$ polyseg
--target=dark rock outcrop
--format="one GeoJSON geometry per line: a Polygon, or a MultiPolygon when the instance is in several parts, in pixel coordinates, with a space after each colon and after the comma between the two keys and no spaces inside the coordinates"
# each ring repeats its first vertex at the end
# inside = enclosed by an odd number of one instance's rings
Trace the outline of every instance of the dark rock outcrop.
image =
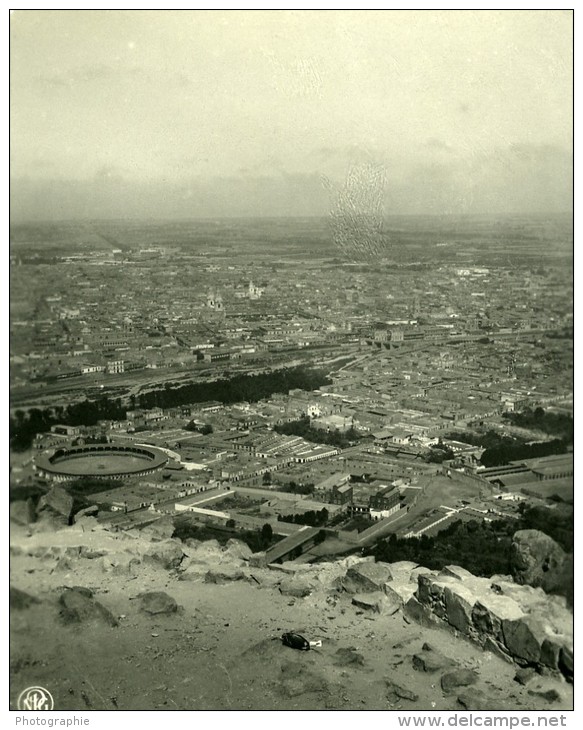
{"type": "Polygon", "coordinates": [[[352,597],[352,604],[365,610],[380,614],[386,614],[391,615],[398,611],[401,607],[401,603],[396,598],[392,598],[381,592],[373,592],[369,593],[361,593],[352,597]]]}
{"type": "Polygon", "coordinates": [[[267,565],[266,553],[263,551],[251,554],[249,557],[249,567],[261,568],[267,565]]]}
{"type": "Polygon", "coordinates": [[[240,540],[231,538],[227,542],[224,549],[224,559],[235,559],[248,561],[253,553],[247,544],[240,540]]]}
{"type": "Polygon", "coordinates": [[[66,525],[70,524],[74,503],[73,499],[66,490],[58,486],[53,486],[48,493],[42,496],[39,501],[36,510],[38,517],[49,517],[61,524],[66,525]]]}
{"type": "Polygon", "coordinates": [[[418,701],[419,697],[416,693],[406,688],[390,679],[385,679],[387,687],[387,700],[393,704],[400,699],[404,699],[413,702],[418,701]]]}
{"type": "Polygon", "coordinates": [[[362,562],[348,568],[346,575],[342,582],[342,586],[344,590],[350,593],[368,593],[378,591],[384,591],[384,584],[392,580],[392,574],[389,564],[380,562],[362,562]]]}
{"type": "Polygon", "coordinates": [[[557,574],[561,570],[567,553],[549,536],[539,530],[529,529],[517,531],[513,536],[511,547],[511,570],[515,581],[520,584],[527,584],[534,587],[541,586],[546,590],[545,586],[554,581],[557,574]]]}
{"type": "Polygon", "coordinates": [[[9,591],[9,607],[11,611],[16,610],[23,610],[28,608],[33,605],[40,603],[39,599],[17,588],[10,586],[9,591]]]}
{"type": "Polygon", "coordinates": [[[536,664],[540,662],[541,658],[541,650],[547,636],[544,624],[540,618],[531,615],[527,615],[517,620],[508,620],[504,621],[503,626],[504,642],[512,656],[530,664],[536,664]]]}
{"type": "Polygon", "coordinates": [[[417,592],[406,604],[406,613],[420,623],[428,626],[436,622],[442,626],[452,627],[487,650],[491,651],[507,661],[533,666],[539,671],[561,671],[568,679],[571,675],[561,658],[563,650],[567,655],[572,644],[573,624],[572,615],[567,608],[565,598],[547,595],[543,589],[515,583],[510,576],[495,576],[490,579],[477,577],[457,566],[449,566],[438,574],[419,574],[417,592]]]}
{"type": "Polygon", "coordinates": [[[426,642],[422,647],[422,651],[414,655],[412,661],[415,670],[431,673],[441,670],[452,668],[456,666],[456,662],[426,642]]]}
{"type": "Polygon", "coordinates": [[[498,711],[506,709],[502,701],[487,695],[483,692],[473,687],[471,687],[458,695],[457,700],[460,705],[469,711],[498,711]]]}
{"type": "Polygon", "coordinates": [[[247,576],[241,568],[227,565],[220,565],[215,568],[213,568],[206,573],[204,579],[206,583],[222,584],[234,581],[247,579],[247,576]]]}
{"type": "Polygon", "coordinates": [[[170,614],[177,612],[178,606],[174,598],[173,598],[164,592],[148,592],[139,595],[140,603],[140,610],[151,615],[170,614]]]}
{"type": "Polygon", "coordinates": [[[36,518],[36,512],[33,500],[31,498],[24,500],[14,501],[10,503],[9,514],[10,521],[20,525],[25,526],[35,522],[36,518]]]}
{"type": "Polygon", "coordinates": [[[535,670],[531,667],[525,667],[517,669],[514,680],[515,681],[523,686],[528,684],[536,675],[535,670]]]}
{"type": "Polygon", "coordinates": [[[110,626],[118,626],[118,621],[110,611],[100,603],[94,599],[92,591],[83,587],[74,587],[65,589],[59,599],[60,607],[60,615],[63,621],[68,624],[80,624],[95,621],[105,623],[110,626]]]}
{"type": "Polygon", "coordinates": [[[179,541],[173,540],[167,540],[165,541],[153,543],[145,554],[144,559],[158,564],[167,569],[174,569],[181,565],[184,554],[182,547],[179,541]]]}
{"type": "Polygon", "coordinates": [[[171,539],[175,530],[174,522],[171,517],[165,516],[148,525],[141,530],[142,536],[155,542],[171,539]]]}
{"type": "Polygon", "coordinates": [[[297,597],[304,597],[310,595],[314,589],[315,585],[314,580],[309,577],[299,574],[282,580],[279,586],[279,589],[282,595],[297,597]]]}
{"type": "Polygon", "coordinates": [[[470,686],[476,683],[480,676],[473,670],[462,668],[445,673],[441,678],[441,685],[442,689],[445,693],[449,694],[455,691],[460,687],[470,686]]]}

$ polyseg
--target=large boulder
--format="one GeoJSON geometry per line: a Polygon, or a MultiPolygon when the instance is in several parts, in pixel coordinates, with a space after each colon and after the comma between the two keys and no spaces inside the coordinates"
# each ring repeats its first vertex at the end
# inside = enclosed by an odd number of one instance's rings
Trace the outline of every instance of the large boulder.
{"type": "MultiPolygon", "coordinates": [[[[516,620],[504,620],[503,625],[504,643],[511,655],[519,660],[532,664],[536,664],[540,661],[542,648],[547,636],[543,622],[541,619],[532,615],[527,615],[516,620]]],[[[560,649],[558,646],[557,653],[557,663],[560,649]]]]}
{"type": "Polygon", "coordinates": [[[64,590],[59,599],[60,607],[60,616],[65,623],[72,624],[77,624],[89,622],[101,622],[111,626],[118,626],[118,621],[110,611],[100,603],[94,599],[92,590],[82,587],[72,587],[64,590]]]}
{"type": "Polygon", "coordinates": [[[443,578],[430,574],[419,574],[417,590],[415,596],[420,604],[428,608],[433,614],[441,619],[446,619],[445,588],[451,580],[447,578],[443,578]]]}
{"type": "Polygon", "coordinates": [[[10,611],[19,610],[23,610],[31,606],[40,602],[37,598],[23,591],[12,586],[9,587],[9,605],[10,611]]]}
{"type": "Polygon", "coordinates": [[[254,553],[249,556],[248,562],[250,567],[259,568],[265,567],[267,564],[266,554],[265,551],[259,551],[261,552],[254,553]]]}
{"type": "Polygon", "coordinates": [[[471,633],[472,621],[472,613],[475,601],[474,593],[468,588],[462,584],[458,585],[449,585],[445,587],[444,593],[446,612],[448,622],[455,628],[462,633],[467,635],[471,633]]]}
{"type": "Polygon", "coordinates": [[[375,613],[391,615],[395,613],[401,608],[402,604],[397,598],[393,598],[380,591],[366,593],[360,593],[352,597],[352,604],[359,608],[375,613]]]}
{"type": "Polygon", "coordinates": [[[184,543],[182,543],[183,552],[187,556],[181,566],[183,568],[195,564],[207,566],[207,571],[210,567],[215,566],[224,561],[237,562],[236,560],[223,552],[223,548],[216,539],[200,542],[189,539],[184,543]]]}
{"type": "Polygon", "coordinates": [[[247,544],[239,540],[231,538],[226,543],[223,553],[223,559],[235,559],[248,561],[252,554],[252,551],[247,544]]]}
{"type": "Polygon", "coordinates": [[[165,516],[148,525],[141,530],[142,536],[154,542],[167,540],[173,537],[175,529],[174,522],[170,516],[165,516]]]}
{"type": "Polygon", "coordinates": [[[418,563],[411,561],[402,560],[395,562],[389,564],[393,575],[398,574],[410,574],[414,570],[419,567],[418,563]]]}
{"type": "Polygon", "coordinates": [[[33,500],[29,498],[30,499],[14,501],[10,503],[9,514],[10,521],[20,525],[25,526],[35,522],[36,516],[36,512],[33,500]]]}
{"type": "Polygon", "coordinates": [[[167,540],[165,541],[152,543],[144,555],[144,559],[158,564],[167,569],[174,569],[179,567],[184,556],[181,543],[175,540],[167,540]]]}
{"type": "Polygon", "coordinates": [[[215,568],[210,569],[205,575],[204,579],[206,583],[223,584],[228,583],[233,581],[244,580],[248,578],[246,574],[241,568],[227,564],[225,565],[220,565],[215,568]]]}
{"type": "Polygon", "coordinates": [[[447,695],[455,691],[460,687],[470,686],[476,683],[480,677],[474,670],[463,668],[444,673],[441,678],[441,688],[447,695]]]}
{"type": "Polygon", "coordinates": [[[389,583],[385,584],[384,589],[388,598],[404,606],[414,594],[416,590],[415,585],[408,580],[399,576],[398,579],[394,579],[389,583]]]}
{"type": "Polygon", "coordinates": [[[120,554],[105,555],[100,558],[99,563],[103,572],[121,576],[137,576],[140,570],[141,560],[136,556],[126,553],[118,553],[120,554]]]}
{"type": "Polygon", "coordinates": [[[367,593],[377,591],[384,591],[384,584],[392,580],[392,572],[389,564],[381,562],[366,562],[359,563],[348,568],[346,575],[342,582],[342,586],[344,590],[350,593],[367,593]]]}
{"type": "Polygon", "coordinates": [[[574,672],[574,661],[573,644],[572,642],[564,644],[561,650],[559,660],[559,667],[564,676],[569,680],[572,681],[574,672]]]}
{"type": "Polygon", "coordinates": [[[413,668],[420,671],[431,673],[441,670],[453,669],[456,665],[456,662],[444,654],[428,643],[424,643],[421,651],[414,655],[412,659],[413,668]]]}
{"type": "Polygon", "coordinates": [[[53,486],[48,493],[42,496],[39,501],[36,509],[38,517],[48,516],[60,523],[66,525],[70,524],[74,503],[73,499],[66,490],[58,486],[53,486]]]}
{"type": "Polygon", "coordinates": [[[513,536],[511,547],[511,571],[516,583],[545,587],[549,582],[553,582],[554,578],[562,569],[566,556],[565,551],[549,536],[539,530],[530,529],[517,531],[513,536]]]}
{"type": "Polygon", "coordinates": [[[346,570],[349,568],[358,564],[367,563],[375,563],[375,558],[373,555],[364,557],[354,555],[350,555],[337,561],[340,566],[346,570]]]}
{"type": "Polygon", "coordinates": [[[472,611],[472,620],[473,628],[477,634],[477,638],[482,644],[488,636],[496,640],[503,641],[503,634],[502,627],[504,622],[517,620],[523,617],[524,613],[518,603],[509,597],[492,593],[493,594],[481,594],[479,599],[474,605],[472,611]]]}
{"type": "Polygon", "coordinates": [[[501,699],[491,697],[474,687],[470,687],[459,694],[457,698],[458,703],[468,711],[494,711],[507,709],[506,704],[501,699]]]}
{"type": "Polygon", "coordinates": [[[397,683],[391,679],[386,678],[385,680],[387,687],[387,700],[393,704],[401,699],[405,699],[409,701],[415,702],[420,698],[417,694],[409,689],[397,683]]]}
{"type": "Polygon", "coordinates": [[[282,595],[301,598],[310,595],[315,588],[316,584],[313,578],[299,574],[283,579],[279,585],[279,589],[282,595]]]}
{"type": "Polygon", "coordinates": [[[151,615],[155,615],[176,613],[178,609],[178,606],[174,598],[173,598],[164,592],[147,592],[139,595],[140,601],[140,610],[151,615]]]}
{"type": "Polygon", "coordinates": [[[178,577],[178,580],[183,581],[202,581],[209,569],[208,564],[188,562],[186,565],[183,561],[178,577]]]}
{"type": "MultiPolygon", "coordinates": [[[[199,542],[195,547],[195,552],[190,552],[191,556],[201,560],[215,560],[218,562],[222,553],[222,547],[216,538],[215,539],[199,542]]],[[[194,544],[188,541],[187,544],[194,544]]]]}

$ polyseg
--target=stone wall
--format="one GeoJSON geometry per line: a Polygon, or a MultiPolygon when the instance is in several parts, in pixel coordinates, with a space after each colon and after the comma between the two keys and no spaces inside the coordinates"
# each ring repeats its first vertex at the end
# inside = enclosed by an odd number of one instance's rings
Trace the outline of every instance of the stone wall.
{"type": "Polygon", "coordinates": [[[444,626],[510,661],[533,667],[539,672],[560,672],[569,680],[573,675],[573,617],[563,597],[547,595],[542,589],[515,583],[510,576],[494,576],[490,578],[478,578],[459,566],[448,566],[438,573],[432,571],[417,575],[417,590],[406,603],[405,610],[411,617],[423,623],[444,626]]]}

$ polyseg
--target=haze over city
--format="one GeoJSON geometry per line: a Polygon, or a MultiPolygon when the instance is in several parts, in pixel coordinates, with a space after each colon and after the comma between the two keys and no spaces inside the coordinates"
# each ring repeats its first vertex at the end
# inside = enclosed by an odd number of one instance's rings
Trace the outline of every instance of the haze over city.
{"type": "Polygon", "coordinates": [[[351,166],[372,163],[386,170],[383,214],[491,214],[569,211],[572,197],[572,31],[569,11],[348,11],[330,14],[326,11],[197,11],[16,11],[11,17],[11,212],[13,221],[94,218],[140,218],[325,215],[330,210],[330,192],[322,176],[340,186],[351,166]]]}

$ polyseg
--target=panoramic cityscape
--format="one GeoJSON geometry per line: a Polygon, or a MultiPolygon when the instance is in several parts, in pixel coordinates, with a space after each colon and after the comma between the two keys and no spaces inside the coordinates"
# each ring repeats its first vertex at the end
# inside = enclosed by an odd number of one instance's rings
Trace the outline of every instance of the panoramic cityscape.
{"type": "MultiPolygon", "coordinates": [[[[494,166],[477,119],[464,126],[478,174],[437,128],[423,129],[419,117],[402,137],[422,135],[428,152],[424,167],[382,144],[380,133],[365,150],[354,135],[340,138],[332,151],[321,133],[313,170],[288,167],[311,132],[292,135],[315,108],[338,100],[317,54],[290,61],[307,44],[323,53],[348,49],[355,65],[346,84],[355,84],[364,58],[374,79],[383,37],[396,41],[387,66],[408,83],[409,21],[417,20],[414,33],[439,46],[441,34],[471,30],[476,58],[498,52],[502,39],[478,40],[480,21],[499,25],[520,56],[538,68],[536,45],[544,37],[547,57],[569,41],[573,14],[567,11],[384,11],[334,11],[332,29],[320,46],[312,35],[326,23],[320,12],[250,11],[24,11],[12,20],[13,141],[10,242],[10,346],[11,710],[236,710],[561,711],[573,709],[573,236],[570,105],[550,106],[520,137],[532,90],[523,88],[508,128],[491,100],[490,135],[516,134],[494,166]],[[223,91],[210,92],[210,107],[230,109],[233,128],[200,117],[201,149],[217,163],[201,160],[196,179],[147,169],[158,157],[170,160],[165,141],[150,151],[127,138],[132,129],[151,142],[155,122],[124,122],[110,145],[101,126],[115,100],[141,108],[147,87],[194,105],[195,82],[168,76],[187,73],[184,56],[194,41],[179,29],[186,19],[201,48],[217,41],[219,50],[196,67],[222,74],[223,91]],[[258,106],[269,110],[271,93],[298,107],[280,162],[235,175],[225,167],[228,154],[247,170],[269,122],[263,121],[236,150],[235,63],[237,52],[225,44],[245,28],[264,62],[247,58],[240,82],[260,90],[265,58],[270,58],[273,89],[257,91],[258,106]],[[76,183],[71,174],[80,155],[78,121],[93,114],[95,139],[87,138],[81,176],[92,159],[98,168],[76,183]],[[272,56],[268,40],[286,19],[293,31],[281,57],[272,56]],[[46,127],[20,118],[33,98],[43,111],[46,127]],[[50,145],[64,114],[69,117],[71,140],[50,145]],[[103,61],[98,40],[133,55],[103,61]],[[48,48],[43,23],[62,36],[63,50],[48,48]],[[46,57],[44,70],[30,54],[35,41],[46,57]],[[178,42],[172,58],[163,50],[174,32],[178,42]],[[134,60],[145,43],[149,62],[134,60]],[[72,98],[65,112],[58,103],[64,93],[72,98]]],[[[571,59],[557,55],[539,85],[571,84],[571,59]]],[[[494,61],[481,90],[496,95],[497,67],[494,61]]],[[[189,116],[185,108],[175,121],[177,151],[189,116]]],[[[334,107],[329,121],[356,118],[360,112],[334,107]]],[[[432,71],[435,86],[451,73],[445,60],[432,71]]],[[[359,99],[377,109],[373,87],[359,99]]],[[[277,137],[285,132],[277,111],[272,118],[277,137]]],[[[264,154],[274,154],[279,142],[271,137],[264,154]]],[[[421,117],[426,98],[415,87],[421,117]]],[[[453,88],[462,98],[468,77],[453,88]]]]}

